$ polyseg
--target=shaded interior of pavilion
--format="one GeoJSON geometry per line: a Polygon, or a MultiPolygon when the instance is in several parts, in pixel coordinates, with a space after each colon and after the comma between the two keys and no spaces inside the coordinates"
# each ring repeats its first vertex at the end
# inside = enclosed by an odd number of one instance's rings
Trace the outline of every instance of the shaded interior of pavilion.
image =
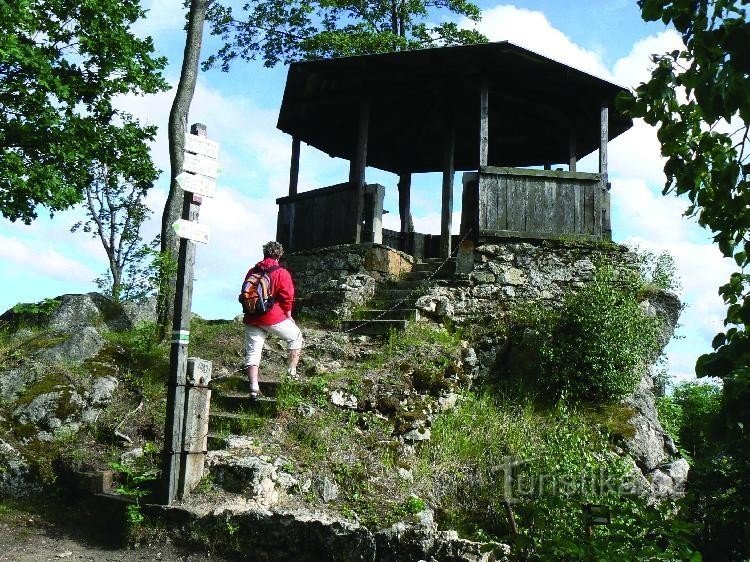
{"type": "Polygon", "coordinates": [[[479,242],[494,238],[538,239],[561,238],[601,239],[610,237],[607,143],[630,128],[633,123],[614,109],[615,98],[624,88],[507,42],[502,42],[293,63],[290,67],[277,127],[292,137],[289,195],[278,199],[277,239],[291,252],[332,245],[373,242],[386,244],[423,259],[450,255],[458,239],[479,242]],[[349,174],[340,184],[298,191],[301,142],[349,162],[349,174]],[[411,217],[411,187],[413,174],[438,171],[443,179],[434,186],[435,199],[440,198],[441,218],[440,236],[414,232],[411,217]],[[400,230],[387,230],[382,227],[384,190],[398,189],[400,230]],[[458,171],[462,172],[459,235],[452,235],[454,181],[458,171]],[[366,182],[367,166],[396,174],[397,186],[385,186],[366,182]],[[598,173],[578,172],[577,163],[582,157],[598,151],[598,173]]]}

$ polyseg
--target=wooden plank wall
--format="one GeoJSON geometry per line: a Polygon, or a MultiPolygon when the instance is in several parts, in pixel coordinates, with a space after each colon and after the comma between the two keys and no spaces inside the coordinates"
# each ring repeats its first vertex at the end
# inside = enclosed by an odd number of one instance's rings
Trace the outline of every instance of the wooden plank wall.
{"type": "Polygon", "coordinates": [[[479,175],[478,198],[479,203],[477,211],[480,234],[496,233],[501,236],[523,236],[531,238],[570,236],[601,237],[602,233],[601,215],[602,211],[601,182],[598,174],[551,172],[520,169],[515,172],[510,168],[500,172],[482,171],[479,175]]]}
{"type": "MultiPolygon", "coordinates": [[[[335,245],[354,243],[354,228],[358,200],[356,187],[352,187],[350,183],[345,183],[309,191],[277,199],[279,207],[277,222],[277,240],[281,242],[288,252],[335,245]]],[[[382,202],[375,200],[382,197],[382,186],[373,184],[365,186],[365,198],[370,202],[366,210],[371,214],[365,224],[369,230],[365,233],[363,242],[373,240],[373,229],[381,227],[382,220],[373,214],[382,212],[382,202]]]]}
{"type": "Polygon", "coordinates": [[[279,210],[277,224],[277,238],[289,252],[332,245],[353,243],[353,221],[356,214],[356,189],[351,189],[348,183],[332,186],[278,199],[279,210]]]}

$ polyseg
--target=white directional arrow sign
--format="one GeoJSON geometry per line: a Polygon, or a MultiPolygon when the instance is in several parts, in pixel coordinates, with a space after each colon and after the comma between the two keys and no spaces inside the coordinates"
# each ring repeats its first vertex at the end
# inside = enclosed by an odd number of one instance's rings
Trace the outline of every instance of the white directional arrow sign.
{"type": "Polygon", "coordinates": [[[208,226],[196,222],[183,219],[178,219],[172,226],[176,233],[181,238],[185,238],[199,243],[208,244],[210,231],[208,226]]]}
{"type": "Polygon", "coordinates": [[[175,178],[180,188],[184,190],[195,194],[212,198],[215,196],[216,188],[216,184],[215,180],[205,176],[182,172],[175,178]]]}
{"type": "Polygon", "coordinates": [[[183,170],[208,177],[214,179],[218,178],[218,161],[203,155],[194,154],[186,152],[184,155],[183,170]]]}
{"type": "Polygon", "coordinates": [[[189,134],[185,138],[185,146],[184,150],[192,153],[204,155],[210,158],[218,159],[219,143],[197,135],[189,134]]]}

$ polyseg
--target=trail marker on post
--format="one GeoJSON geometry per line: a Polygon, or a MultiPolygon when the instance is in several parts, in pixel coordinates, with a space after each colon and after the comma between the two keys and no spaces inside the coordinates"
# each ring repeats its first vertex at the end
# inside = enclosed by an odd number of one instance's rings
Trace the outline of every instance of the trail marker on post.
{"type": "Polygon", "coordinates": [[[163,473],[163,499],[166,505],[188,494],[200,478],[195,475],[202,474],[205,451],[205,434],[211,390],[206,387],[211,372],[210,364],[197,358],[192,359],[191,369],[188,369],[188,348],[189,342],[193,276],[195,261],[195,242],[207,244],[209,240],[208,226],[197,223],[202,195],[212,197],[215,192],[215,179],[218,174],[218,143],[206,139],[206,125],[193,124],[190,135],[186,135],[183,171],[174,179],[185,192],[182,217],[172,225],[180,239],[170,358],[170,372],[168,384],[163,473]]]}

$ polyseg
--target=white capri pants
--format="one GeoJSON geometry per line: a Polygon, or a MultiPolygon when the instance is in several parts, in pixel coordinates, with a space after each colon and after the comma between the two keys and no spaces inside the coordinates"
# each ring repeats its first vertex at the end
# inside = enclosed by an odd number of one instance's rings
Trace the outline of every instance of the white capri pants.
{"type": "Polygon", "coordinates": [[[287,342],[287,350],[298,350],[302,348],[303,344],[302,332],[292,319],[288,318],[274,325],[260,327],[247,325],[245,327],[245,366],[257,366],[259,365],[265,340],[268,334],[274,335],[287,342]]]}

